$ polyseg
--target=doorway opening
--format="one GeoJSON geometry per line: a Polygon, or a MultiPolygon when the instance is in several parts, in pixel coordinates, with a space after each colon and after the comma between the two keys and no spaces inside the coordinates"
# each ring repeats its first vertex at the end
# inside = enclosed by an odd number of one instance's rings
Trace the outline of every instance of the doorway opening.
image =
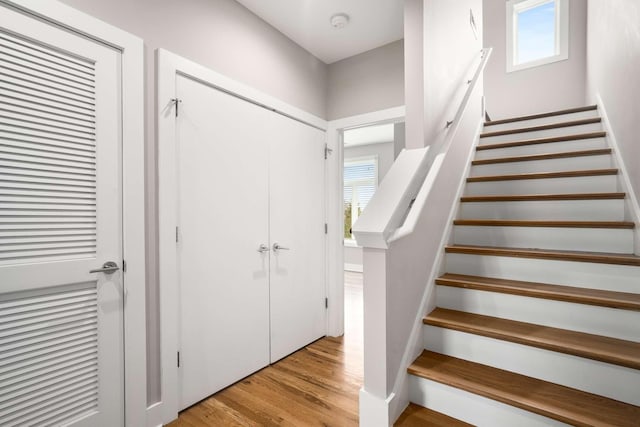
{"type": "Polygon", "coordinates": [[[363,315],[363,249],[357,243],[351,231],[358,218],[363,212],[394,161],[405,146],[404,129],[404,121],[400,120],[372,123],[342,130],[342,178],[343,182],[342,197],[343,223],[343,256],[342,265],[344,272],[344,319],[345,347],[359,348],[357,345],[362,338],[363,315]]]}

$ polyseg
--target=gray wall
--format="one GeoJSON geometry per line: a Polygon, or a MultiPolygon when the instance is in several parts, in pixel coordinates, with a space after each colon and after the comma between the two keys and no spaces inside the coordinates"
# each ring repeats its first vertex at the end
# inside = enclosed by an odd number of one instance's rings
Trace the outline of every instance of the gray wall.
{"type": "Polygon", "coordinates": [[[144,39],[145,45],[146,101],[147,255],[148,379],[148,404],[160,401],[159,319],[157,277],[157,219],[156,154],[154,128],[154,81],[154,49],[161,47],[251,86],[325,119],[327,72],[327,66],[233,0],[108,0],[61,0],[71,6],[144,39]]]}
{"type": "Polygon", "coordinates": [[[636,0],[620,0],[605,2],[598,0],[588,0],[587,92],[588,103],[594,103],[597,95],[601,97],[614,132],[637,199],[640,199],[640,118],[640,3],[636,0]]]}
{"type": "Polygon", "coordinates": [[[332,120],[404,105],[404,46],[403,39],[389,44],[331,64],[328,67],[327,119],[332,120]]]}
{"type": "Polygon", "coordinates": [[[424,62],[424,0],[405,0],[404,9],[404,55],[405,77],[404,87],[405,95],[405,148],[419,148],[424,146],[424,62]]]}
{"type": "MultiPolygon", "coordinates": [[[[505,0],[483,0],[484,14],[484,47],[493,47],[493,53],[487,65],[484,75],[485,99],[487,112],[493,120],[509,117],[575,107],[584,105],[585,99],[586,31],[587,2],[583,0],[569,0],[569,56],[567,60],[509,73],[506,72],[506,9],[505,0]]],[[[602,2],[608,4],[617,2],[602,2]]]]}

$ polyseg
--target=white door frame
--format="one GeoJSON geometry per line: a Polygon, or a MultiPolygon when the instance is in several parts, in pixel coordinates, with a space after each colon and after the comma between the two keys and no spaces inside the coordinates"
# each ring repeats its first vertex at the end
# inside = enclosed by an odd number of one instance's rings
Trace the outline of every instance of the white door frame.
{"type": "Polygon", "coordinates": [[[328,319],[328,336],[341,336],[344,332],[344,250],[343,223],[343,167],[344,159],[342,134],[344,130],[352,128],[403,121],[406,113],[405,105],[335,120],[328,122],[327,138],[329,147],[333,153],[327,165],[327,181],[326,186],[327,196],[328,222],[327,267],[329,308],[328,319]]]}
{"type": "Polygon", "coordinates": [[[145,265],[144,144],[144,95],[143,40],[55,0],[44,1],[22,0],[0,0],[0,6],[14,9],[110,47],[121,53],[122,87],[122,158],[123,236],[123,257],[126,262],[126,270],[123,274],[124,298],[124,316],[125,422],[127,426],[146,426],[147,391],[146,386],[146,313],[145,265]]]}
{"type": "Polygon", "coordinates": [[[161,423],[167,423],[177,418],[179,405],[178,393],[179,389],[177,369],[178,333],[178,302],[179,294],[177,284],[178,275],[176,259],[177,191],[175,154],[176,132],[175,105],[172,100],[176,98],[176,74],[183,75],[291,118],[308,124],[322,130],[326,130],[328,122],[273,97],[163,49],[157,49],[156,54],[157,77],[156,82],[157,102],[156,106],[157,128],[159,193],[158,203],[159,209],[159,252],[160,268],[159,275],[160,297],[161,379],[162,401],[154,406],[154,410],[161,411],[161,423]]]}

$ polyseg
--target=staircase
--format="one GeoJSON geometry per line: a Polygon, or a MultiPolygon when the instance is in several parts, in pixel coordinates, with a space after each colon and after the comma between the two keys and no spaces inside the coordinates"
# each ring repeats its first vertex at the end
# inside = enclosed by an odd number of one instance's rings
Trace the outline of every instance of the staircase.
{"type": "Polygon", "coordinates": [[[585,426],[640,426],[640,257],[633,255],[635,224],[629,220],[624,192],[620,192],[619,173],[595,106],[485,123],[472,165],[445,257],[445,273],[436,280],[436,308],[423,319],[425,350],[409,368],[411,405],[396,425],[474,425],[495,427],[572,425],[585,426]],[[434,411],[447,417],[439,423],[434,411]]]}

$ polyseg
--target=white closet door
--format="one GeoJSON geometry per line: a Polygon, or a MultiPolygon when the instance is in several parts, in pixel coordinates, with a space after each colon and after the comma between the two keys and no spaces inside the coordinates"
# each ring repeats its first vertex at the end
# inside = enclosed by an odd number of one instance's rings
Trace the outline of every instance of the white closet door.
{"type": "Polygon", "coordinates": [[[276,131],[270,142],[270,233],[272,245],[277,244],[285,248],[273,251],[271,258],[271,279],[270,290],[271,312],[271,363],[275,362],[311,342],[325,335],[325,294],[325,236],[324,226],[325,218],[324,195],[324,132],[274,113],[272,125],[276,131]]]}
{"type": "Polygon", "coordinates": [[[0,423],[3,427],[65,425],[76,426],[123,426],[123,322],[122,273],[89,273],[109,260],[121,265],[121,170],[119,53],[84,38],[0,6],[0,423]]]}
{"type": "Polygon", "coordinates": [[[266,135],[271,117],[269,111],[193,80],[177,76],[177,97],[183,101],[179,107],[177,149],[179,224],[178,262],[180,294],[180,358],[181,408],[187,407],[269,364],[269,251],[258,252],[260,244],[268,246],[268,142],[266,135]]]}

